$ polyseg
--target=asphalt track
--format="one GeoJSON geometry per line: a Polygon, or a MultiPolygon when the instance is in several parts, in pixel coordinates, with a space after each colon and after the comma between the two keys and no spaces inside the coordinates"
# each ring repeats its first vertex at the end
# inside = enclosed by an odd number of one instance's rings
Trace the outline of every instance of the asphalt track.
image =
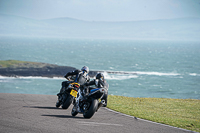
{"type": "Polygon", "coordinates": [[[83,118],[82,114],[79,114],[75,117],[71,116],[71,111],[72,105],[68,110],[64,110],[60,108],[55,108],[55,103],[57,99],[57,96],[49,95],[24,94],[0,93],[0,133],[31,133],[35,132],[40,133],[57,133],[55,132],[62,133],[100,133],[132,133],[184,133],[193,132],[186,130],[172,127],[160,124],[158,124],[139,119],[135,119],[134,117],[127,116],[102,107],[94,115],[91,119],[87,119],[83,118]]]}

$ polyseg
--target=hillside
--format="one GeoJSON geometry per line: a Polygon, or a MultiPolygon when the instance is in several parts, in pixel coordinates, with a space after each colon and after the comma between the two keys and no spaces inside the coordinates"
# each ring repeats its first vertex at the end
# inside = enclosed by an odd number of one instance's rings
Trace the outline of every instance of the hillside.
{"type": "Polygon", "coordinates": [[[151,20],[143,21],[111,22],[89,21],[84,21],[76,19],[68,18],[59,18],[42,20],[38,20],[26,18],[15,16],[0,14],[0,36],[17,36],[40,37],[54,37],[77,38],[86,38],[97,39],[95,38],[104,39],[147,39],[180,40],[199,40],[200,32],[200,18],[186,18],[163,20],[151,20]]]}
{"type": "MultiPolygon", "coordinates": [[[[19,61],[15,60],[8,60],[4,61],[0,61],[0,75],[3,76],[15,77],[18,76],[34,76],[51,77],[63,77],[67,72],[75,70],[76,68],[68,66],[60,66],[52,64],[36,62],[19,61]]],[[[92,71],[88,74],[93,77],[98,72],[92,71]]]]}

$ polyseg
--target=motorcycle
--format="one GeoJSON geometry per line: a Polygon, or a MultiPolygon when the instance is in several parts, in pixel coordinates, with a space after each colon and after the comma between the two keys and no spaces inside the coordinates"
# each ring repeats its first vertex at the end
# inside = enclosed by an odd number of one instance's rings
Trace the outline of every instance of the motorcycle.
{"type": "Polygon", "coordinates": [[[79,84],[75,82],[73,82],[73,81],[68,78],[66,78],[70,81],[72,82],[70,83],[69,83],[68,87],[63,91],[65,92],[61,93],[61,96],[60,94],[59,99],[56,103],[56,107],[59,108],[61,105],[63,109],[68,109],[68,108],[76,97],[77,97],[77,94],[80,87],[80,84],[79,84]]]}
{"type": "Polygon", "coordinates": [[[89,95],[88,93],[87,97],[82,100],[79,101],[80,112],[77,111],[77,107],[76,102],[73,102],[74,105],[72,109],[71,114],[72,116],[76,116],[78,113],[82,113],[84,118],[91,118],[94,114],[94,113],[98,111],[98,109],[104,105],[105,104],[105,100],[99,100],[104,96],[106,89],[102,88],[98,88],[90,90],[89,95]]]}

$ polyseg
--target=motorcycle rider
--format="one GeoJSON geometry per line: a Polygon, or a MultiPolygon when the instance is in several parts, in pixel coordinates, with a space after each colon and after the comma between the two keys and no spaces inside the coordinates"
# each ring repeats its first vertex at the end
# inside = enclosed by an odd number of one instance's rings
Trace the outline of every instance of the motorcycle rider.
{"type": "MultiPolygon", "coordinates": [[[[91,89],[99,88],[103,88],[105,89],[105,93],[103,97],[102,96],[101,100],[105,100],[105,104],[102,106],[105,107],[107,106],[107,102],[108,90],[109,86],[105,79],[104,80],[104,75],[102,73],[98,73],[95,78],[95,79],[89,82],[87,82],[83,85],[86,86],[87,86],[84,90],[80,89],[80,91],[83,91],[79,93],[83,93],[81,96],[83,95],[83,97],[79,97],[79,99],[77,100],[82,100],[82,99],[87,98],[88,95],[91,89]],[[95,85],[95,87],[90,87],[88,86],[93,86],[91,85],[95,85]]],[[[78,101],[77,102],[77,111],[79,112],[80,110],[79,105],[79,101],[78,101]]]]}
{"type": "Polygon", "coordinates": [[[73,81],[63,81],[62,83],[62,87],[60,91],[61,92],[57,94],[58,98],[58,101],[60,104],[61,100],[60,102],[60,97],[65,90],[68,86],[70,83],[75,82],[79,83],[81,85],[85,84],[85,83],[90,81],[90,78],[88,74],[89,72],[89,68],[87,66],[83,66],[81,70],[78,70],[78,69],[71,72],[69,72],[64,76],[67,80],[70,75],[71,77],[70,79],[73,81]]]}

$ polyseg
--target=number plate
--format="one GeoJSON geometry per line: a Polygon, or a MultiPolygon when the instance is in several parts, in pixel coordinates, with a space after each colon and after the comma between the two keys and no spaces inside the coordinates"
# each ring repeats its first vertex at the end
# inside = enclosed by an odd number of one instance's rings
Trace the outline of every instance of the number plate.
{"type": "Polygon", "coordinates": [[[70,93],[72,96],[77,97],[77,91],[76,91],[72,89],[70,93]]]}

